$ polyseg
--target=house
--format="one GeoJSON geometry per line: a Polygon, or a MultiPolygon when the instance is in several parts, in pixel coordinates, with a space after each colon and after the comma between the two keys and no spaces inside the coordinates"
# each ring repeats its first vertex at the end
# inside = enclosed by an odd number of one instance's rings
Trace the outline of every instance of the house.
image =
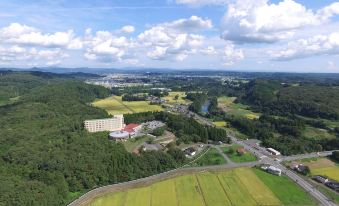
{"type": "Polygon", "coordinates": [[[266,170],[267,172],[275,175],[281,176],[282,172],[281,169],[277,168],[273,166],[269,166],[266,170]]]}
{"type": "Polygon", "coordinates": [[[323,184],[329,181],[326,177],[319,175],[315,175],[317,176],[312,177],[312,179],[320,183],[324,183],[323,184]]]}
{"type": "Polygon", "coordinates": [[[302,164],[295,164],[297,165],[293,165],[293,166],[292,170],[293,169],[299,173],[304,174],[302,175],[306,175],[309,170],[308,167],[302,164]]]}
{"type": "Polygon", "coordinates": [[[239,147],[239,149],[238,147],[236,151],[238,155],[243,155],[247,152],[246,151],[243,147],[239,147]]]}
{"type": "Polygon", "coordinates": [[[138,135],[138,134],[142,128],[142,125],[136,124],[129,124],[125,126],[123,130],[124,131],[128,133],[129,133],[130,137],[134,137],[138,135]]]}
{"type": "Polygon", "coordinates": [[[184,152],[186,156],[187,157],[191,157],[195,155],[196,154],[196,150],[192,147],[188,147],[190,148],[186,148],[184,151],[184,152]]]}

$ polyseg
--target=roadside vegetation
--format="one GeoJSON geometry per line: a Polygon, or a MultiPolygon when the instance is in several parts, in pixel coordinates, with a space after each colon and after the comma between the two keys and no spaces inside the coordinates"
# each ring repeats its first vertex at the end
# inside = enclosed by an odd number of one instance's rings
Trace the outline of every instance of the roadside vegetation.
{"type": "Polygon", "coordinates": [[[202,166],[219,165],[226,164],[227,162],[224,158],[219,152],[218,150],[214,148],[210,148],[203,156],[199,157],[200,158],[189,165],[193,167],[196,166],[202,166]]]}
{"type": "Polygon", "coordinates": [[[237,150],[240,148],[243,148],[239,145],[231,145],[233,146],[224,147],[220,148],[223,150],[224,154],[226,154],[232,161],[237,163],[248,162],[256,161],[257,159],[253,154],[245,150],[242,151],[244,151],[243,154],[241,150],[240,154],[237,150]]]}

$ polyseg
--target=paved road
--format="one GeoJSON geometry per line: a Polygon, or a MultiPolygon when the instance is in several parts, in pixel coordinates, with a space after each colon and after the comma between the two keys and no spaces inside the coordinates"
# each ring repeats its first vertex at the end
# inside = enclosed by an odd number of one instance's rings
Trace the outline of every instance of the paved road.
{"type": "Polygon", "coordinates": [[[314,153],[304,154],[289,156],[284,156],[281,158],[280,159],[284,161],[289,161],[301,159],[317,157],[323,157],[331,155],[333,151],[326,151],[322,152],[314,153]]]}
{"type": "MultiPolygon", "coordinates": [[[[251,152],[260,158],[260,162],[264,164],[267,164],[272,165],[282,170],[282,172],[288,176],[288,177],[299,185],[323,205],[326,206],[336,206],[336,204],[334,203],[329,199],[310,184],[305,180],[290,170],[288,170],[285,166],[280,163],[280,161],[276,161],[272,158],[263,154],[261,151],[254,148],[248,145],[245,142],[237,140],[234,136],[230,135],[229,136],[234,143],[241,145],[247,150],[251,152]]],[[[306,154],[290,156],[285,156],[278,159],[285,160],[295,160],[299,159],[330,155],[333,151],[326,151],[326,152],[306,154]]]]}
{"type": "MultiPolygon", "coordinates": [[[[229,160],[229,159],[225,154],[223,158],[227,159],[229,164],[216,166],[199,167],[187,168],[180,168],[148,177],[135,180],[127,182],[101,187],[94,189],[83,195],[73,202],[68,205],[73,206],[84,205],[94,198],[94,197],[103,195],[112,192],[118,191],[123,189],[127,189],[142,185],[151,184],[157,181],[174,177],[180,175],[195,172],[200,172],[209,170],[220,170],[231,169],[239,167],[252,167],[259,164],[268,164],[273,165],[278,168],[291,179],[303,188],[323,205],[326,206],[337,206],[333,202],[302,178],[293,172],[289,170],[278,161],[276,161],[272,158],[266,154],[265,149],[259,147],[259,150],[249,145],[244,142],[239,140],[232,135],[228,135],[234,143],[241,145],[247,150],[257,156],[260,160],[260,161],[245,163],[235,163],[229,160]]],[[[321,156],[325,156],[330,155],[332,151],[327,152],[315,153],[291,156],[283,156],[279,159],[285,161],[314,157],[321,156]]],[[[190,114],[200,121],[208,125],[214,125],[210,121],[194,113],[190,112],[190,114]]],[[[223,153],[219,147],[215,147],[222,155],[223,153]]]]}

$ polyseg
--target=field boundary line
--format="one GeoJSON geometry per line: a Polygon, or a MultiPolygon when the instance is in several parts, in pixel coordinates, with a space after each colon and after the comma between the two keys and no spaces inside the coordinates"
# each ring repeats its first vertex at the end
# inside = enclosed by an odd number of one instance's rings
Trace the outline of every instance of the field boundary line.
{"type": "MultiPolygon", "coordinates": [[[[224,192],[225,195],[231,204],[231,205],[235,205],[234,204],[231,200],[223,185],[221,182],[218,174],[216,174],[218,181],[221,187],[224,192]]],[[[226,184],[228,185],[227,182],[226,184]]]]}
{"type": "Polygon", "coordinates": [[[179,201],[177,189],[177,183],[175,179],[173,179],[174,184],[174,188],[176,196],[176,200],[177,204],[175,205],[180,206],[179,201]]]}
{"type": "Polygon", "coordinates": [[[208,205],[206,201],[204,193],[201,187],[201,185],[198,178],[196,174],[194,174],[195,177],[199,187],[199,189],[201,193],[202,198],[205,206],[207,206],[208,205]]]}
{"type": "Polygon", "coordinates": [[[123,103],[123,101],[118,99],[118,97],[117,99],[115,95],[113,95],[113,98],[127,109],[131,112],[134,113],[135,113],[135,111],[123,103]]]}

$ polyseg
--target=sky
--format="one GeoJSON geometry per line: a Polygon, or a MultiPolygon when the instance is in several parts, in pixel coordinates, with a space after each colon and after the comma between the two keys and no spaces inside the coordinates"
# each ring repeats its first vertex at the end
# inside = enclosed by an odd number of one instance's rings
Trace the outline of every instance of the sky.
{"type": "Polygon", "coordinates": [[[73,68],[79,67],[98,68],[157,68],[249,71],[290,72],[318,72],[339,73],[339,2],[328,0],[142,0],[21,0],[0,0],[0,68],[60,67],[73,68]]]}

